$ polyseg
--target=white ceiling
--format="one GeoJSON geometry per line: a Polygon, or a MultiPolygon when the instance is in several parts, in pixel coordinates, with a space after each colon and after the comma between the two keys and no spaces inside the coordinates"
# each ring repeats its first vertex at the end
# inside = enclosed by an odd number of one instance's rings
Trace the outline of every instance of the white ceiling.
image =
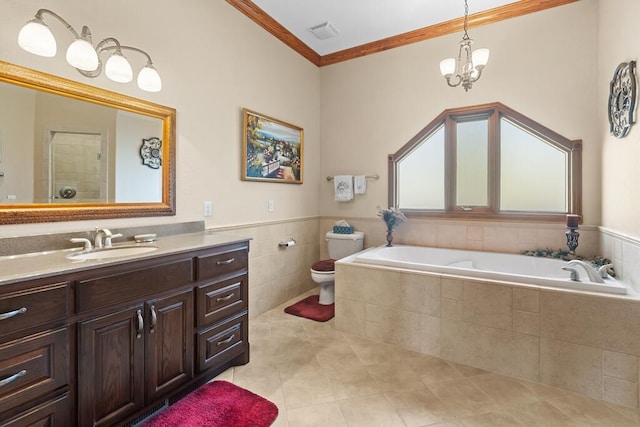
{"type": "MultiPolygon", "coordinates": [[[[464,0],[252,0],[255,4],[321,56],[443,22],[462,17],[464,13],[464,0]],[[338,35],[332,39],[320,40],[311,33],[310,28],[328,21],[338,30],[338,35]]],[[[468,0],[470,14],[517,2],[513,0],[468,0]]]]}

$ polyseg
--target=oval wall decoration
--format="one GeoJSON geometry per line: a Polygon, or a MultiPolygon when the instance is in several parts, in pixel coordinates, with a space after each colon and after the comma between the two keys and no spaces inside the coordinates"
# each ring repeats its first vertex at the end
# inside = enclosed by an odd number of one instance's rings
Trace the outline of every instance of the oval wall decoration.
{"type": "Polygon", "coordinates": [[[627,135],[631,127],[635,123],[634,114],[636,99],[636,90],[635,61],[621,63],[616,69],[612,80],[610,84],[610,92],[608,104],[608,111],[610,127],[610,133],[617,138],[622,138],[627,135]]]}

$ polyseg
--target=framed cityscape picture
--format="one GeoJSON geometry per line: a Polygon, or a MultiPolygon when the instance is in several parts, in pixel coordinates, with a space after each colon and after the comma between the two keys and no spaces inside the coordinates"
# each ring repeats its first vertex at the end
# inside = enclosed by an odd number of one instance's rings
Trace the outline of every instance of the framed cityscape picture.
{"type": "Polygon", "coordinates": [[[244,108],[243,113],[242,171],[242,180],[249,181],[261,181],[298,184],[303,184],[303,156],[304,132],[302,128],[265,115],[244,108]]]}

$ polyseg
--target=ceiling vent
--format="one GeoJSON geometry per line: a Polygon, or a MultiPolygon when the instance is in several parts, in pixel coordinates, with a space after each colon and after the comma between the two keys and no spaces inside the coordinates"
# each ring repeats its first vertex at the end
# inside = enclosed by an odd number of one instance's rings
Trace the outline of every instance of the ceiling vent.
{"type": "Polygon", "coordinates": [[[335,37],[338,33],[338,31],[329,21],[324,23],[320,24],[310,28],[310,30],[318,39],[323,40],[335,37]]]}

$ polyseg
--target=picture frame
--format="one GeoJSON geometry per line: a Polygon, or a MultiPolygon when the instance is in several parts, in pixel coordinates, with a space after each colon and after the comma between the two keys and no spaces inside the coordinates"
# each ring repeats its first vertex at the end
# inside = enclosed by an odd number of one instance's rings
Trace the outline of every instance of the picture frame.
{"type": "Polygon", "coordinates": [[[242,170],[241,180],[246,181],[257,181],[296,184],[303,184],[304,131],[301,127],[243,108],[242,170]]]}

